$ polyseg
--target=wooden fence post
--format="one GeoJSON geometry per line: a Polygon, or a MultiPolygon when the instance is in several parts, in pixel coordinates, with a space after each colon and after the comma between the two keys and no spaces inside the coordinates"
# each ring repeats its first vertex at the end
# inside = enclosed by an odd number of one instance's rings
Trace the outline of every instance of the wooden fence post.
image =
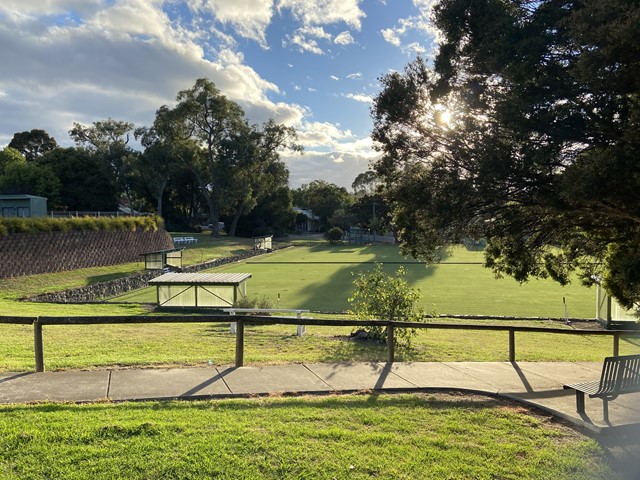
{"type": "Polygon", "coordinates": [[[509,330],[509,362],[515,362],[515,330],[511,328],[509,330]]]}
{"type": "Polygon", "coordinates": [[[387,327],[387,339],[388,359],[388,363],[394,363],[394,326],[390,321],[387,327]]]}
{"type": "Polygon", "coordinates": [[[34,352],[35,356],[36,372],[44,372],[44,359],[43,346],[42,325],[37,318],[33,321],[34,333],[34,352]]]}
{"type": "Polygon", "coordinates": [[[236,323],[236,342],[235,367],[242,367],[243,363],[244,351],[243,353],[244,345],[244,321],[240,319],[236,323]]]}

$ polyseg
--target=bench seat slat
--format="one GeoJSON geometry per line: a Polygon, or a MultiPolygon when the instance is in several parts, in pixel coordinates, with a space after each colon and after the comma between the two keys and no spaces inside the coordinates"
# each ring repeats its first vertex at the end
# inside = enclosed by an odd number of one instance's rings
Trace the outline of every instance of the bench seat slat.
{"type": "Polygon", "coordinates": [[[588,394],[594,394],[598,393],[600,385],[600,381],[591,381],[589,382],[580,383],[574,384],[570,384],[564,385],[564,389],[573,389],[581,391],[588,394]]]}

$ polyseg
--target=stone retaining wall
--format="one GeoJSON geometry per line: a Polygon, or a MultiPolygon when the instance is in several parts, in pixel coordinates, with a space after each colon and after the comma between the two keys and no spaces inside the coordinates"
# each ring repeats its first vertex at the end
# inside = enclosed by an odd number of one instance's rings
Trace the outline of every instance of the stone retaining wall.
{"type": "Polygon", "coordinates": [[[0,236],[0,278],[5,278],[72,270],[81,268],[96,267],[137,261],[141,260],[140,253],[172,248],[173,244],[170,235],[163,229],[156,231],[135,230],[46,232],[36,233],[22,233],[0,236]]]}

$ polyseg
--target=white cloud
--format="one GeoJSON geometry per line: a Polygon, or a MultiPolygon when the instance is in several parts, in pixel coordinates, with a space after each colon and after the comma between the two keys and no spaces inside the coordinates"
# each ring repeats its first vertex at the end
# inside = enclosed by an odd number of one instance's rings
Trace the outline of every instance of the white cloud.
{"type": "Polygon", "coordinates": [[[346,98],[359,102],[364,103],[372,103],[374,99],[370,96],[362,94],[354,94],[350,93],[345,95],[346,98]]]}
{"type": "Polygon", "coordinates": [[[344,31],[339,34],[334,38],[334,42],[335,44],[344,46],[355,43],[354,42],[354,40],[352,36],[349,31],[344,31]]]}
{"type": "Polygon", "coordinates": [[[40,0],[36,1],[14,0],[3,0],[0,4],[0,13],[19,16],[42,15],[50,15],[63,13],[71,11],[87,14],[86,13],[94,10],[103,4],[103,0],[40,0]]]}
{"type": "Polygon", "coordinates": [[[347,78],[350,79],[354,80],[361,79],[362,77],[362,73],[358,72],[354,73],[352,73],[347,75],[347,78]]]}
{"type": "Polygon", "coordinates": [[[190,1],[191,7],[196,13],[205,12],[212,14],[222,23],[232,25],[236,32],[243,37],[254,40],[267,49],[266,30],[270,23],[274,10],[273,0],[201,0],[199,1],[190,1]]]}
{"type": "Polygon", "coordinates": [[[354,138],[350,130],[341,130],[334,124],[326,122],[303,122],[300,127],[299,138],[302,144],[310,148],[317,148],[323,146],[330,146],[330,148],[336,148],[339,143],[346,140],[350,140],[354,138]]]}
{"type": "MultiPolygon", "coordinates": [[[[184,3],[170,0],[0,0],[0,65],[12,67],[0,69],[0,146],[8,143],[15,132],[43,128],[63,146],[72,144],[67,133],[73,122],[89,123],[109,117],[133,122],[137,125],[151,125],[157,108],[164,104],[173,105],[178,91],[192,87],[196,78],[207,77],[227,96],[241,105],[250,123],[261,123],[270,118],[297,128],[306,151],[305,155],[283,157],[290,169],[292,186],[318,178],[348,187],[357,174],[365,170],[373,152],[368,137],[356,138],[351,131],[329,123],[309,123],[312,113],[305,106],[273,100],[271,96],[283,94],[282,90],[247,64],[234,37],[239,35],[254,40],[265,48],[267,27],[273,18],[274,0],[186,0],[195,14],[175,15],[173,7],[184,3]],[[226,26],[219,29],[218,21],[226,26]]],[[[289,9],[303,24],[293,33],[300,36],[290,43],[301,50],[322,54],[322,48],[348,41],[347,31],[334,37],[322,26],[341,23],[358,30],[365,14],[359,9],[360,0],[279,0],[278,9],[289,9]]],[[[300,92],[303,80],[291,78],[290,88],[300,92]]]]}
{"type": "Polygon", "coordinates": [[[409,55],[426,53],[429,49],[417,42],[404,43],[404,39],[409,36],[411,32],[418,32],[419,35],[432,39],[438,40],[438,33],[431,21],[430,18],[433,7],[437,2],[437,0],[413,0],[414,7],[419,11],[417,15],[399,19],[395,26],[381,30],[381,33],[385,41],[401,49],[404,53],[409,55]]]}
{"type": "Polygon", "coordinates": [[[308,38],[302,33],[298,31],[291,34],[287,34],[285,38],[282,43],[284,48],[288,45],[295,45],[301,53],[306,51],[318,55],[324,55],[325,52],[318,45],[317,40],[308,38]]]}
{"type": "Polygon", "coordinates": [[[340,80],[339,77],[338,77],[334,75],[330,75],[330,79],[336,81],[340,80]]]}
{"type": "Polygon", "coordinates": [[[285,39],[283,41],[283,46],[291,45],[295,45],[299,47],[298,49],[301,53],[305,51],[319,55],[324,55],[324,50],[318,45],[318,40],[323,40],[329,42],[331,42],[332,37],[330,33],[326,32],[323,27],[313,26],[304,26],[297,29],[291,34],[285,35],[285,39]]]}
{"type": "Polygon", "coordinates": [[[385,41],[397,47],[401,46],[401,41],[400,39],[399,32],[394,29],[390,28],[386,29],[383,29],[381,32],[385,41]]]}
{"type": "Polygon", "coordinates": [[[296,31],[303,35],[308,36],[314,37],[320,39],[331,40],[331,34],[325,31],[323,27],[313,26],[303,26],[296,31]]]}
{"type": "Polygon", "coordinates": [[[366,16],[359,6],[360,0],[278,0],[277,7],[279,10],[288,9],[292,12],[293,16],[306,25],[321,25],[338,23],[342,22],[358,30],[361,28],[361,19],[366,16]]]}
{"type": "Polygon", "coordinates": [[[279,92],[279,87],[263,78],[244,62],[242,55],[230,49],[221,49],[215,62],[204,59],[204,51],[197,42],[199,32],[189,32],[179,24],[170,22],[156,1],[122,0],[99,12],[90,11],[86,18],[80,16],[75,24],[47,26],[42,20],[36,34],[25,34],[25,29],[33,24],[0,23],[0,64],[16,66],[11,69],[0,69],[0,88],[6,95],[0,97],[0,109],[3,113],[0,123],[0,143],[17,131],[43,128],[56,137],[60,143],[69,142],[67,132],[73,121],[88,123],[110,117],[148,125],[153,121],[155,110],[163,104],[172,104],[178,91],[192,86],[196,78],[209,77],[226,96],[242,104],[251,122],[261,122],[272,116],[292,124],[299,123],[304,115],[303,107],[272,102],[266,94],[279,92]],[[127,20],[127,14],[135,10],[141,15],[127,20]]]}

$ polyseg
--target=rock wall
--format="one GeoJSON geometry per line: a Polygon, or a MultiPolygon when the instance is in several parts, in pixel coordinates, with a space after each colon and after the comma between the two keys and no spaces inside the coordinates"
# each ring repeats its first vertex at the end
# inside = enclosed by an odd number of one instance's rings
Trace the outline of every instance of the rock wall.
{"type": "MultiPolygon", "coordinates": [[[[85,303],[98,301],[103,298],[109,298],[126,292],[132,290],[147,287],[150,280],[162,274],[162,271],[145,271],[140,273],[106,282],[102,282],[83,287],[76,288],[64,291],[43,294],[24,299],[30,301],[56,303],[85,303]]],[[[251,250],[234,256],[220,258],[208,261],[203,263],[185,267],[181,270],[184,272],[195,272],[231,263],[238,262],[267,252],[260,250],[251,250]]]]}
{"type": "Polygon", "coordinates": [[[15,277],[34,274],[58,272],[82,268],[103,266],[137,261],[141,260],[140,253],[172,248],[173,244],[170,236],[164,229],[156,231],[147,231],[139,230],[44,232],[32,234],[22,233],[0,236],[0,278],[15,277]]]}

